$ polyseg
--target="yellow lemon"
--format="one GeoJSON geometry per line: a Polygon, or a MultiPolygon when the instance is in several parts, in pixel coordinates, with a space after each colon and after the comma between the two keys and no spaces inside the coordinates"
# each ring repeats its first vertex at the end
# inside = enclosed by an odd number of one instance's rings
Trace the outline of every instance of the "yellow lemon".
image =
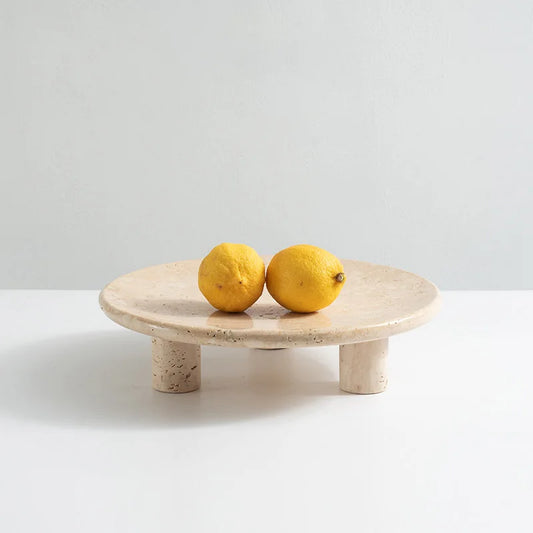
{"type": "Polygon", "coordinates": [[[332,254],[320,248],[310,245],[300,244],[284,249],[274,256],[268,266],[266,279],[267,289],[274,299],[282,306],[292,311],[302,313],[313,312],[328,306],[337,298],[345,281],[344,269],[340,261],[332,254]]]}
{"type": "Polygon", "coordinates": [[[254,249],[244,244],[222,243],[215,247],[201,262],[198,273],[198,287],[210,304],[221,311],[232,312],[242,312],[250,306],[262,295],[265,279],[265,266],[263,261],[254,249]]]}

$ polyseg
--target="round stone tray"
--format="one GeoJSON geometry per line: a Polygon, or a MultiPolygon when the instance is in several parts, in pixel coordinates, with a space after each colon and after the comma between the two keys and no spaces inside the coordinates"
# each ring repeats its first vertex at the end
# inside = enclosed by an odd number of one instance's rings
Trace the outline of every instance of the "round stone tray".
{"type": "MultiPolygon", "coordinates": [[[[100,294],[100,306],[107,316],[122,326],[154,337],[153,354],[164,367],[179,355],[183,361],[190,359],[195,367],[187,379],[195,382],[185,385],[177,377],[174,392],[184,392],[199,387],[199,345],[206,344],[260,348],[282,348],[296,346],[341,345],[341,388],[351,387],[348,383],[343,387],[343,351],[348,365],[348,360],[360,366],[365,357],[360,353],[380,351],[386,355],[388,337],[422,325],[435,315],[439,307],[439,292],[434,284],[414,274],[390,267],[355,260],[343,260],[346,282],[339,296],[332,305],[316,313],[302,314],[290,312],[278,305],[265,289],[260,299],[244,313],[226,313],[218,311],[209,304],[197,287],[198,259],[148,267],[122,276],[107,285],[100,294]],[[198,379],[190,379],[197,369],[198,379]]],[[[168,391],[168,387],[159,373],[169,368],[157,368],[154,372],[155,388],[168,391]]],[[[359,369],[350,370],[350,374],[363,372],[359,369]]],[[[379,392],[375,391],[351,390],[350,392],[379,392]]],[[[375,362],[376,354],[366,357],[375,362]]]]}

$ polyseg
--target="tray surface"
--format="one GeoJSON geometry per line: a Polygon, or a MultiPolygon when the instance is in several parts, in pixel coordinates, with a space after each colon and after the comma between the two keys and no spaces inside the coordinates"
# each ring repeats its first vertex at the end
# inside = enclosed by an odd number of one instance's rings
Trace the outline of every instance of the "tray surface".
{"type": "Polygon", "coordinates": [[[409,330],[429,321],[439,309],[439,292],[434,284],[414,274],[390,267],[352,260],[342,260],[345,269],[346,281],[341,293],[334,303],[319,312],[308,314],[292,313],[278,305],[269,295],[266,287],[260,299],[244,313],[226,313],[218,311],[206,301],[197,286],[197,273],[200,260],[191,260],[148,267],[119,277],[107,285],[100,294],[100,305],[108,317],[125,327],[145,334],[170,340],[200,344],[231,345],[268,348],[298,346],[346,344],[378,339],[409,330]]]}

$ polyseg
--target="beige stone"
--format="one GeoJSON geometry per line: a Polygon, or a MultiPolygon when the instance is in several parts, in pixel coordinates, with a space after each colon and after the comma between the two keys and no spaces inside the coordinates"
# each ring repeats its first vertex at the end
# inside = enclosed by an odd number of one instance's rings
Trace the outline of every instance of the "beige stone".
{"type": "MultiPolygon", "coordinates": [[[[284,348],[296,346],[341,345],[341,383],[346,383],[346,390],[358,387],[377,388],[370,376],[378,367],[384,370],[384,362],[370,349],[346,346],[356,343],[365,343],[367,348],[373,346],[370,342],[415,328],[430,320],[439,310],[439,291],[432,283],[414,274],[389,267],[360,261],[343,260],[346,277],[345,285],[336,301],[319,312],[307,314],[292,313],[278,305],[265,289],[260,299],[244,313],[223,313],[213,308],[200,293],[197,284],[198,259],[149,267],[122,276],[107,285],[100,294],[100,305],[108,317],[125,327],[175,344],[163,344],[155,350],[163,363],[154,364],[158,391],[179,388],[181,392],[190,385],[160,377],[181,351],[185,349],[194,366],[195,356],[190,353],[191,345],[213,345],[260,348],[284,348]],[[367,361],[364,365],[361,358],[364,352],[367,361]],[[372,357],[379,358],[372,364],[372,357]]],[[[198,384],[201,379],[198,364],[198,384]]]]}
{"type": "Polygon", "coordinates": [[[194,344],[188,344],[166,340],[154,337],[152,340],[152,385],[154,389],[162,392],[181,393],[190,392],[196,390],[200,387],[201,373],[200,345],[194,344]]]}
{"type": "Polygon", "coordinates": [[[341,345],[339,351],[340,388],[344,391],[352,393],[363,394],[372,394],[384,391],[388,383],[387,374],[386,362],[388,351],[388,338],[371,341],[345,345],[341,345]]]}

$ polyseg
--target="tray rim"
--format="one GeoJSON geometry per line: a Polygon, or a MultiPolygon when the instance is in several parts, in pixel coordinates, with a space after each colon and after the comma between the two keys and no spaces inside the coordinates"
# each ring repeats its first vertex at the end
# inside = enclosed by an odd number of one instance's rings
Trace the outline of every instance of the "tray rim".
{"type": "MultiPolygon", "coordinates": [[[[431,320],[441,310],[441,298],[440,291],[434,283],[416,274],[394,267],[364,261],[341,259],[341,261],[363,263],[368,265],[389,268],[417,277],[434,290],[434,296],[430,302],[409,315],[393,321],[378,323],[370,326],[347,328],[337,330],[330,328],[312,328],[289,332],[284,336],[277,330],[257,330],[253,328],[241,329],[222,328],[213,326],[171,325],[162,326],[143,317],[127,313],[109,303],[106,298],[106,291],[121,275],[104,286],[99,295],[99,304],[106,316],[123,327],[143,334],[171,341],[202,345],[233,346],[249,348],[281,348],[311,346],[328,346],[373,341],[408,331],[423,325],[431,320]]],[[[193,263],[201,260],[193,259],[153,265],[135,270],[123,275],[127,276],[151,268],[179,263],[193,263]]],[[[262,256],[266,263],[271,256],[262,256]]]]}

